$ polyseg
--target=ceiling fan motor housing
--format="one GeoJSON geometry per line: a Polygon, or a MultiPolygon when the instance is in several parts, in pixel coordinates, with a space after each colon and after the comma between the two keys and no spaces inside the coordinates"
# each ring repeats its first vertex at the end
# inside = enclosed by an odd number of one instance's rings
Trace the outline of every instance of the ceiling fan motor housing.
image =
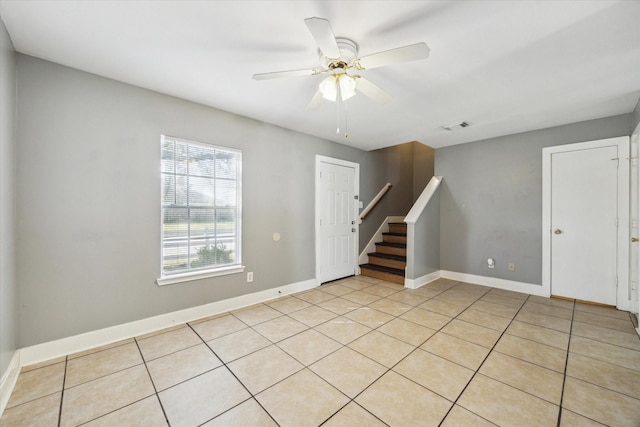
{"type": "Polygon", "coordinates": [[[319,52],[320,64],[323,68],[328,69],[346,72],[347,68],[352,65],[353,61],[357,59],[358,49],[358,45],[352,40],[345,38],[336,38],[336,40],[340,54],[340,58],[328,58],[321,52],[319,52]]]}

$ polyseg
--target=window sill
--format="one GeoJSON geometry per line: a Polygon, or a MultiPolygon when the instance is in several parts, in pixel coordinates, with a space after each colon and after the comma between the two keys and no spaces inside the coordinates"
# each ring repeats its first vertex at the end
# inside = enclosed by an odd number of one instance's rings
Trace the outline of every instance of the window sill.
{"type": "Polygon", "coordinates": [[[196,280],[232,274],[240,273],[245,270],[245,266],[239,265],[234,265],[234,266],[218,268],[214,270],[202,271],[198,272],[177,274],[174,275],[161,277],[156,280],[157,286],[162,286],[196,280]]]}

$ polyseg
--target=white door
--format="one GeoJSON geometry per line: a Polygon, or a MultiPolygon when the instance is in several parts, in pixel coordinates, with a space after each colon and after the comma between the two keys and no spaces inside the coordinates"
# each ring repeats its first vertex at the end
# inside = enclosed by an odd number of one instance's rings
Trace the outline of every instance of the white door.
{"type": "Polygon", "coordinates": [[[616,305],[617,279],[617,232],[618,210],[618,145],[554,153],[551,157],[551,294],[555,295],[611,305],[616,305]]]}
{"type": "Polygon", "coordinates": [[[356,201],[354,197],[356,193],[356,168],[348,165],[331,163],[327,161],[320,161],[318,171],[318,189],[317,206],[319,233],[318,237],[319,263],[319,279],[321,283],[356,274],[356,234],[357,228],[355,215],[356,201]]]}

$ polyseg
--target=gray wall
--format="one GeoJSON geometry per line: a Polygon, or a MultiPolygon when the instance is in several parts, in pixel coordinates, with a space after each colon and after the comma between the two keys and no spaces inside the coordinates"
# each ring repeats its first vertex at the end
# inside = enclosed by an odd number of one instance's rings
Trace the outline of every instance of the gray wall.
{"type": "Polygon", "coordinates": [[[17,347],[17,284],[15,266],[15,158],[16,132],[15,128],[16,98],[16,80],[15,76],[16,56],[12,42],[0,17],[0,378],[5,373],[12,356],[17,347]]]}
{"type": "MultiPolygon", "coordinates": [[[[409,244],[412,248],[413,256],[409,256],[407,267],[407,278],[412,279],[416,279],[440,270],[440,186],[436,191],[413,227],[409,226],[408,231],[411,240],[409,244]],[[411,236],[411,228],[413,228],[413,233],[411,236]]],[[[417,283],[418,286],[424,283],[417,283]]]]}
{"type": "Polygon", "coordinates": [[[361,194],[375,194],[378,189],[374,179],[397,170],[382,167],[364,152],[118,82],[19,54],[18,59],[18,170],[17,206],[18,212],[19,346],[26,346],[257,291],[315,278],[314,231],[314,170],[316,153],[361,163],[361,194]],[[160,197],[159,164],[161,134],[243,149],[243,262],[256,279],[247,285],[244,273],[160,287],[154,283],[160,272],[160,197]],[[277,244],[271,237],[277,230],[283,237],[277,244]]]}
{"type": "Polygon", "coordinates": [[[435,155],[435,174],[444,177],[441,189],[441,213],[440,268],[445,270],[537,284],[541,284],[542,266],[542,147],[551,146],[627,135],[631,134],[632,114],[627,114],[562,126],[437,149],[435,155]],[[489,256],[496,260],[496,268],[492,270],[487,268],[486,260],[489,256]],[[509,262],[516,263],[516,269],[513,273],[506,269],[509,262]]]}
{"type": "Polygon", "coordinates": [[[633,112],[632,127],[632,132],[635,130],[640,123],[640,98],[637,103],[633,112]]]}

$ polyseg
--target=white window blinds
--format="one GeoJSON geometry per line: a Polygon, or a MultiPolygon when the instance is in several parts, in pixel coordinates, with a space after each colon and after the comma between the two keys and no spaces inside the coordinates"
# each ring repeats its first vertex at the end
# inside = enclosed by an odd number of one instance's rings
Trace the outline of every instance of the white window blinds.
{"type": "Polygon", "coordinates": [[[241,264],[241,171],[242,155],[241,151],[163,136],[161,157],[162,193],[162,276],[209,270],[241,264]]]}

